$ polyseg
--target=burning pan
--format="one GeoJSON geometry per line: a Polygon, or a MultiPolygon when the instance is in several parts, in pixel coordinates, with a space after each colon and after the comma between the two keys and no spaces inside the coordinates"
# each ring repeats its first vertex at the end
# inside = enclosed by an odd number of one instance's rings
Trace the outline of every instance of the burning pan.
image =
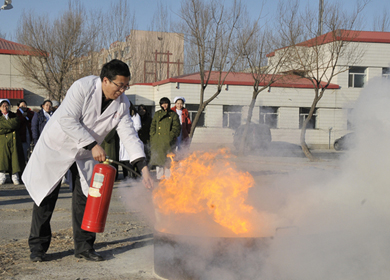
{"type": "Polygon", "coordinates": [[[154,236],[154,270],[157,275],[170,280],[223,279],[259,279],[262,264],[262,260],[266,257],[268,245],[272,238],[270,237],[212,237],[188,236],[166,233],[155,231],[154,236]]]}

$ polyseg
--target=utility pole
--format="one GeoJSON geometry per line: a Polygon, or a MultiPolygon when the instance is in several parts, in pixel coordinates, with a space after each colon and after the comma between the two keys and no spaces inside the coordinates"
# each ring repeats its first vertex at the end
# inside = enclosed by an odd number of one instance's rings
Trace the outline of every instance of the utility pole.
{"type": "Polygon", "coordinates": [[[318,28],[318,34],[317,34],[318,36],[322,35],[323,31],[323,16],[324,4],[324,0],[319,0],[319,15],[318,19],[319,17],[318,28]]]}

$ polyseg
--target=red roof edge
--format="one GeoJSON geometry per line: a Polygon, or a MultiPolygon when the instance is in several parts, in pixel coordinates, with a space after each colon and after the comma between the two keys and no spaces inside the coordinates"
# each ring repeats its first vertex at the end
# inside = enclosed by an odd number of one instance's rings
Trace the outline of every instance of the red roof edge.
{"type": "Polygon", "coordinates": [[[131,84],[130,87],[132,86],[139,85],[145,85],[150,86],[154,84],[152,83],[133,83],[135,84],[131,84]]]}
{"type": "Polygon", "coordinates": [[[22,88],[0,88],[0,98],[3,99],[23,99],[24,97],[24,89],[22,88]]]}
{"type": "MultiPolygon", "coordinates": [[[[136,85],[147,85],[156,86],[164,84],[172,83],[195,84],[199,84],[201,83],[200,79],[189,79],[177,77],[170,78],[160,81],[153,83],[145,83],[133,84],[136,85]]],[[[313,84],[297,83],[280,82],[276,82],[271,85],[271,87],[299,88],[314,88],[313,84]]],[[[249,86],[253,86],[254,82],[248,81],[224,81],[226,82],[223,84],[234,85],[249,86]]],[[[336,84],[329,84],[327,89],[340,89],[340,86],[336,84]]],[[[215,80],[209,80],[208,84],[214,85],[219,83],[215,80]]],[[[261,86],[266,86],[269,82],[263,82],[258,85],[261,86]]],[[[325,83],[321,83],[322,87],[321,88],[325,86],[325,83]]]]}

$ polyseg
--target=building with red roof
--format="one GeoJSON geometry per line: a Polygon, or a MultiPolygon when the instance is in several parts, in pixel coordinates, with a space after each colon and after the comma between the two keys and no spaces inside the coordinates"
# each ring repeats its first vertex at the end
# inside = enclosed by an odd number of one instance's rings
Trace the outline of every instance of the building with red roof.
{"type": "Polygon", "coordinates": [[[34,84],[26,80],[18,70],[18,61],[17,56],[23,55],[24,56],[29,56],[34,55],[34,51],[30,47],[0,38],[0,99],[6,98],[10,100],[11,104],[15,106],[19,99],[25,99],[30,107],[34,104],[37,108],[48,95],[40,89],[34,84]]]}
{"type": "MultiPolygon", "coordinates": [[[[333,78],[324,95],[318,104],[313,118],[306,132],[306,143],[311,147],[332,148],[334,140],[353,130],[353,121],[351,117],[354,105],[362,90],[370,83],[375,83],[378,79],[390,77],[390,32],[376,32],[339,30],[336,37],[327,33],[319,37],[300,43],[300,47],[309,48],[317,44],[328,44],[335,40],[350,40],[350,47],[364,49],[364,54],[358,62],[333,78]]],[[[264,123],[271,127],[272,141],[282,141],[299,145],[302,122],[307,116],[314,97],[314,86],[308,79],[286,73],[294,73],[289,69],[283,69],[276,82],[267,90],[260,93],[255,104],[252,121],[256,123],[264,123]]],[[[254,79],[250,73],[228,73],[222,91],[206,108],[194,135],[193,143],[205,143],[221,145],[231,145],[237,124],[244,124],[252,96],[254,79]]],[[[186,100],[186,106],[193,118],[199,106],[201,83],[199,73],[192,73],[152,83],[134,84],[126,94],[134,104],[149,105],[152,111],[159,110],[159,99],[166,96],[172,101],[177,96],[183,96],[186,100]]],[[[218,82],[218,73],[214,72],[211,76],[210,82],[206,89],[205,100],[215,93],[218,82]]],[[[281,48],[268,55],[269,59],[277,55],[281,48]]],[[[265,77],[264,84],[272,77],[265,77]]],[[[340,65],[345,62],[340,59],[340,65]]]]}

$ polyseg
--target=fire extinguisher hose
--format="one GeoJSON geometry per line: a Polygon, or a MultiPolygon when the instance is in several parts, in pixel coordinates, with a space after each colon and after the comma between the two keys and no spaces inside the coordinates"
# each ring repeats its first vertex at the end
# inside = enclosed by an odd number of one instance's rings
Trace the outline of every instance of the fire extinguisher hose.
{"type": "Polygon", "coordinates": [[[120,162],[107,158],[106,159],[108,162],[116,164],[122,166],[124,168],[125,168],[132,173],[137,177],[141,177],[141,174],[137,172],[131,168],[120,162]]]}

